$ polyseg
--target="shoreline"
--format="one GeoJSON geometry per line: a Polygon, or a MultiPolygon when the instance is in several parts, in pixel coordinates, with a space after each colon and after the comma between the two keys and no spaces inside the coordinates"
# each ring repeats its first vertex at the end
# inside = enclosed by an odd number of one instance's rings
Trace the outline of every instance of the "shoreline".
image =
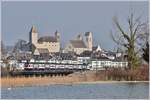
{"type": "Polygon", "coordinates": [[[25,77],[21,78],[23,77],[19,78],[21,77],[17,78],[1,78],[1,88],[8,88],[23,87],[41,86],[57,85],[71,85],[69,86],[73,85],[86,84],[123,84],[130,83],[128,84],[132,83],[130,84],[141,83],[149,83],[150,81],[121,81],[105,80],[78,80],[80,79],[76,80],[69,80],[73,77],[64,76],[66,77],[51,77],[53,78],[47,77],[37,77],[23,78],[25,77]]]}

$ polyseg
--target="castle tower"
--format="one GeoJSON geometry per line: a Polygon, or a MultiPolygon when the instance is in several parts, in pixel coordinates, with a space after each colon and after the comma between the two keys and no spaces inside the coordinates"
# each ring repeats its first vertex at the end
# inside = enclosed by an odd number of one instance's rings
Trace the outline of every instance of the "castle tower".
{"type": "Polygon", "coordinates": [[[56,29],[55,36],[58,42],[59,40],[60,42],[60,34],[56,29]]]}
{"type": "Polygon", "coordinates": [[[30,38],[29,39],[31,40],[29,40],[31,44],[32,44],[36,45],[38,42],[37,43],[38,39],[38,35],[37,30],[35,26],[32,26],[30,33],[30,38]]]}
{"type": "Polygon", "coordinates": [[[92,33],[90,32],[86,32],[85,35],[86,40],[85,41],[87,47],[89,51],[92,51],[93,43],[92,37],[92,33]]]}

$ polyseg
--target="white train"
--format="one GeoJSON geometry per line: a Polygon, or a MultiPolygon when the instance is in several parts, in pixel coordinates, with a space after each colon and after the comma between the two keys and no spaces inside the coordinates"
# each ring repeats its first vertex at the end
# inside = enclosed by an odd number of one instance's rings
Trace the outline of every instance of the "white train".
{"type": "Polygon", "coordinates": [[[88,65],[89,64],[79,63],[75,61],[71,62],[72,61],[65,61],[59,62],[61,61],[53,62],[52,61],[50,62],[51,61],[41,62],[33,61],[35,62],[31,61],[33,62],[26,62],[24,65],[24,69],[27,70],[42,70],[57,69],[63,69],[61,70],[66,69],[70,69],[74,70],[78,69],[76,70],[88,69],[88,65]]]}

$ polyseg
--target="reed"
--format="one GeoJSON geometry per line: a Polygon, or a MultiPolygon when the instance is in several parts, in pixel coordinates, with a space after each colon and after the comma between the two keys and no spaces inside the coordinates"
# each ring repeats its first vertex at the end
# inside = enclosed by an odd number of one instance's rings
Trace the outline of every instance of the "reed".
{"type": "Polygon", "coordinates": [[[18,77],[2,77],[1,80],[1,86],[4,87],[9,87],[24,86],[38,86],[42,85],[43,87],[43,85],[58,84],[70,84],[82,82],[93,81],[95,80],[93,78],[94,72],[88,72],[86,73],[77,73],[66,76],[48,76],[40,77],[42,76],[35,77],[37,76],[29,77],[22,77],[24,76],[18,77]]]}

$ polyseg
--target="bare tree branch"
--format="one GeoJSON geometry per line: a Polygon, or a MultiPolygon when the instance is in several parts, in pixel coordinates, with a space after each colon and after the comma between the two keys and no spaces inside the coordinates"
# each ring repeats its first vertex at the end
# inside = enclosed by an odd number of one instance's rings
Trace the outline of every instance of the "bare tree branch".
{"type": "Polygon", "coordinates": [[[113,41],[118,45],[122,45],[123,47],[124,44],[120,42],[121,37],[120,36],[117,40],[112,33],[111,31],[111,34],[110,34],[113,41]]]}
{"type": "Polygon", "coordinates": [[[114,21],[117,27],[123,36],[129,41],[129,36],[124,32],[119,23],[116,16],[115,18],[114,16],[114,21]]]}

